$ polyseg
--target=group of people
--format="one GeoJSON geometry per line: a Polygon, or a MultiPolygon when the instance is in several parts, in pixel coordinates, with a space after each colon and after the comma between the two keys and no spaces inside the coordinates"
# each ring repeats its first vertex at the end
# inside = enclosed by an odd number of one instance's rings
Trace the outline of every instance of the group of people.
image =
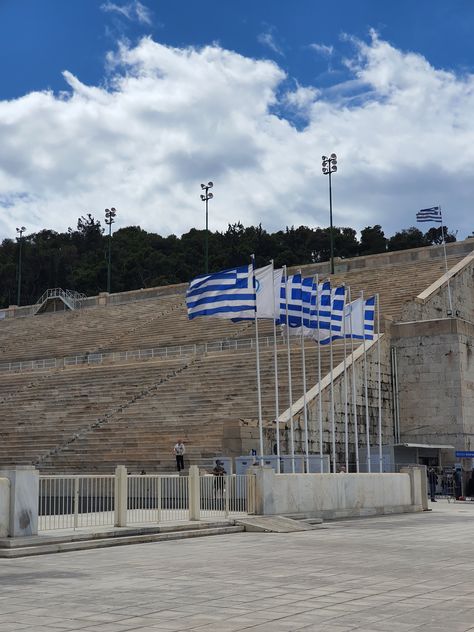
{"type": "MultiPolygon", "coordinates": [[[[444,494],[451,495],[458,499],[462,497],[462,472],[458,469],[453,469],[453,471],[443,475],[442,484],[444,494]]],[[[432,502],[436,502],[436,492],[440,475],[433,466],[429,466],[427,472],[429,491],[430,498],[432,502]]],[[[469,478],[465,483],[465,497],[474,498],[474,469],[473,469],[469,478]]]]}
{"type": "MultiPolygon", "coordinates": [[[[184,457],[186,450],[184,443],[182,439],[178,439],[173,449],[174,454],[176,459],[176,465],[178,473],[184,469],[184,457]]],[[[224,463],[220,460],[218,458],[215,462],[215,466],[212,471],[213,475],[217,477],[223,477],[227,473],[224,467],[224,463]]]]}

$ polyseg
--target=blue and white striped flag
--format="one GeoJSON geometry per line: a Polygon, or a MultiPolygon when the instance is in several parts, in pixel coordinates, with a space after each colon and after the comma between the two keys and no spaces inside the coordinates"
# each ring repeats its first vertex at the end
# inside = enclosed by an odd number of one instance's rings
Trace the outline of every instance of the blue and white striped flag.
{"type": "Polygon", "coordinates": [[[254,278],[252,265],[247,265],[211,274],[201,275],[191,281],[186,294],[186,303],[190,320],[200,316],[223,318],[255,318],[256,300],[256,293],[254,285],[254,278]]]}
{"type": "Polygon", "coordinates": [[[345,326],[346,338],[351,338],[361,340],[373,340],[374,336],[375,304],[376,296],[372,296],[365,301],[363,298],[359,298],[346,305],[345,312],[345,326]]]}
{"type": "Polygon", "coordinates": [[[429,208],[425,209],[421,209],[416,215],[417,222],[425,222],[442,223],[442,215],[440,206],[436,206],[429,208]]]}
{"type": "Polygon", "coordinates": [[[280,296],[280,324],[287,324],[291,330],[293,329],[301,327],[302,317],[302,283],[301,274],[296,274],[294,275],[288,276],[288,279],[282,278],[280,296]],[[287,308],[286,293],[288,287],[288,324],[287,321],[287,308]]]}
{"type": "Polygon", "coordinates": [[[329,328],[327,326],[328,319],[324,318],[323,322],[325,331],[321,331],[317,337],[320,344],[328,344],[332,341],[337,339],[343,337],[343,325],[346,291],[345,286],[340,286],[330,291],[330,305],[329,328]]]}

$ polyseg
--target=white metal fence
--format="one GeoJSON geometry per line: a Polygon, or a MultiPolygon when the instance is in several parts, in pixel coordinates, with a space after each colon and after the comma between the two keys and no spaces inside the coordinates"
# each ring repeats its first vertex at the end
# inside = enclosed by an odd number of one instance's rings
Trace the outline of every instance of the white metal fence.
{"type": "Polygon", "coordinates": [[[144,475],[127,475],[126,469],[120,466],[114,475],[56,475],[40,476],[39,501],[39,530],[44,531],[64,529],[93,529],[98,527],[154,524],[214,518],[225,518],[254,512],[255,503],[254,474],[221,476],[200,475],[197,466],[190,467],[190,476],[148,474],[144,475]]]}
{"type": "Polygon", "coordinates": [[[105,526],[114,524],[115,495],[114,491],[115,481],[115,475],[76,475],[74,476],[40,476],[39,499],[39,530],[46,530],[80,528],[105,526]]]}

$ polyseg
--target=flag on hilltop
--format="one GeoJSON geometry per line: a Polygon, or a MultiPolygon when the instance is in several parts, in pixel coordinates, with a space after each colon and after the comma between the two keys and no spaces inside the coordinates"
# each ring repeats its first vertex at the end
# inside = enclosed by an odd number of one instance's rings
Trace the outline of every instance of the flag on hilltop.
{"type": "Polygon", "coordinates": [[[256,300],[256,293],[254,285],[253,265],[247,265],[211,274],[200,275],[190,282],[186,295],[186,302],[189,320],[201,316],[208,316],[222,318],[255,318],[256,300]]]}
{"type": "Polygon", "coordinates": [[[416,215],[417,222],[427,222],[442,223],[442,215],[440,206],[436,206],[429,208],[425,209],[421,209],[416,215]]]}

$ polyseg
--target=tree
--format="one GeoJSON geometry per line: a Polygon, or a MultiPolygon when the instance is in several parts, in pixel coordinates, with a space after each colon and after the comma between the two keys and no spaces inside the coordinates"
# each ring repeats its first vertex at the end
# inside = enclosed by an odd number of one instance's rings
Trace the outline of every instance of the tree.
{"type": "Polygon", "coordinates": [[[428,244],[433,245],[438,245],[443,243],[443,232],[444,230],[445,242],[448,243],[456,242],[456,235],[449,232],[448,227],[443,226],[443,228],[439,227],[433,227],[428,230],[425,234],[425,238],[428,244]]]}
{"type": "Polygon", "coordinates": [[[359,249],[360,255],[376,254],[385,252],[387,248],[387,240],[380,225],[375,225],[373,226],[368,226],[361,231],[361,236],[359,249]]]}
{"type": "Polygon", "coordinates": [[[388,240],[388,250],[392,251],[409,249],[429,245],[423,233],[415,227],[410,227],[412,228],[404,229],[397,233],[388,240]]]}

